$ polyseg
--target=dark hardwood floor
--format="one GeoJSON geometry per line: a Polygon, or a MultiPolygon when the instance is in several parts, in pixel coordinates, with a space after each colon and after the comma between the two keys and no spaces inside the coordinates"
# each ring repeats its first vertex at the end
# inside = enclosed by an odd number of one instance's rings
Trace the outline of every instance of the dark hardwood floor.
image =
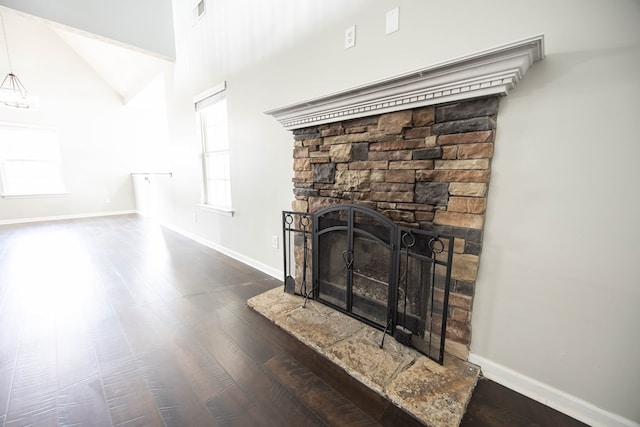
{"type": "MultiPolygon", "coordinates": [[[[248,298],[280,285],[279,281],[218,253],[133,215],[80,220],[0,226],[0,426],[106,426],[115,425],[138,426],[413,426],[419,423],[251,310],[244,304],[248,298]]],[[[462,425],[466,426],[576,426],[582,424],[485,379],[479,382],[462,425]]]]}

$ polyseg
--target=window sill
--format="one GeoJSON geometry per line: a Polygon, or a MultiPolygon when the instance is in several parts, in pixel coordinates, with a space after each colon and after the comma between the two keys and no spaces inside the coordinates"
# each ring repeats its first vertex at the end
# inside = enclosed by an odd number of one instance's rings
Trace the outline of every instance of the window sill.
{"type": "Polygon", "coordinates": [[[201,204],[197,206],[204,210],[216,213],[227,216],[229,216],[233,217],[234,215],[234,210],[230,208],[226,208],[218,207],[212,205],[202,204],[201,204]]]}
{"type": "Polygon", "coordinates": [[[2,197],[6,199],[13,199],[34,198],[57,197],[66,196],[70,193],[67,192],[62,192],[58,193],[54,193],[32,194],[12,194],[10,193],[2,194],[2,197]]]}

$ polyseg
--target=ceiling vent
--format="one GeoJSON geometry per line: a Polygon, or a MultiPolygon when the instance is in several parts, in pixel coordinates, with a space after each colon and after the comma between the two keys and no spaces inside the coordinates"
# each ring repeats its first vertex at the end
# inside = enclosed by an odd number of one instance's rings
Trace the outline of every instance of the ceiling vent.
{"type": "Polygon", "coordinates": [[[194,6],[192,15],[193,19],[193,23],[194,25],[205,15],[206,11],[206,7],[205,0],[196,0],[194,6]]]}

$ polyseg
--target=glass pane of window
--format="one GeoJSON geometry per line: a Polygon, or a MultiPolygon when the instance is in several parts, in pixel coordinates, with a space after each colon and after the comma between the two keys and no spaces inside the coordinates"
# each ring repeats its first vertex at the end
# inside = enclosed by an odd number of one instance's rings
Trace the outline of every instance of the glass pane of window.
{"type": "Polygon", "coordinates": [[[222,96],[210,103],[201,101],[198,113],[201,122],[203,154],[203,175],[205,203],[211,205],[231,209],[231,192],[229,146],[226,99],[222,96]]]}
{"type": "Polygon", "coordinates": [[[0,176],[2,180],[3,195],[18,195],[22,196],[31,195],[59,194],[65,191],[62,179],[59,146],[56,131],[45,129],[37,129],[20,126],[0,125],[0,176]]]}

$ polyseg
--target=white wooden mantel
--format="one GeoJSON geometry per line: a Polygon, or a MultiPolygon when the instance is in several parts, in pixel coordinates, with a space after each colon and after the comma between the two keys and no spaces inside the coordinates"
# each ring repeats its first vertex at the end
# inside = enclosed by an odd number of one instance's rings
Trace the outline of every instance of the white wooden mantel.
{"type": "Polygon", "coordinates": [[[544,57],[544,35],[539,35],[417,70],[339,92],[287,106],[270,110],[264,113],[274,116],[285,128],[290,130],[339,121],[430,105],[446,103],[491,95],[506,95],[519,81],[531,65],[544,57]]]}

